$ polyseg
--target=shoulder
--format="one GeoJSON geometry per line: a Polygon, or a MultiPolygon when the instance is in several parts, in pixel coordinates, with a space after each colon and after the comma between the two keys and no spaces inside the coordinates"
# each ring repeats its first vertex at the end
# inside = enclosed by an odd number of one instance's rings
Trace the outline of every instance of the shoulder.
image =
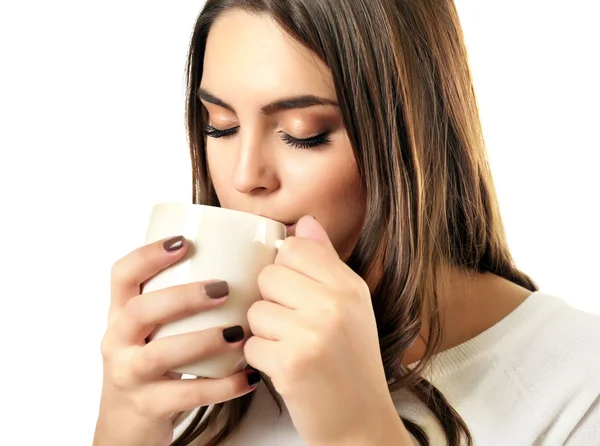
{"type": "MultiPolygon", "coordinates": [[[[504,444],[598,444],[600,411],[599,403],[600,387],[600,316],[584,312],[571,306],[567,300],[538,291],[529,296],[518,308],[494,326],[467,342],[437,355],[424,372],[424,376],[437,387],[460,414],[481,444],[497,444],[497,432],[505,431],[504,444]]],[[[403,395],[398,395],[396,402],[399,412],[420,422],[429,420],[426,409],[417,401],[403,395]]],[[[432,426],[426,426],[428,432],[435,434],[437,428],[431,420],[432,426]]]]}
{"type": "Polygon", "coordinates": [[[565,435],[577,435],[591,439],[590,435],[598,435],[599,428],[597,422],[600,417],[600,408],[598,402],[600,398],[600,315],[592,314],[573,307],[565,299],[539,292],[532,295],[522,322],[500,342],[500,349],[510,372],[526,395],[534,411],[539,414],[539,420],[543,425],[545,438],[561,439],[561,445],[566,439],[565,435]]]}
{"type": "Polygon", "coordinates": [[[569,371],[566,376],[583,380],[591,376],[597,377],[600,372],[600,315],[589,313],[575,308],[562,298],[537,291],[528,299],[526,311],[522,312],[522,319],[500,342],[500,346],[520,368],[532,371],[539,373],[551,376],[556,375],[562,371],[569,371]]]}
{"type": "Polygon", "coordinates": [[[511,313],[498,323],[481,334],[463,344],[439,354],[436,360],[441,379],[451,379],[466,373],[484,374],[502,370],[523,380],[527,388],[533,388],[547,381],[552,382],[562,376],[564,385],[570,385],[597,376],[600,371],[600,316],[582,311],[569,304],[565,299],[538,291],[532,294],[511,313]]]}

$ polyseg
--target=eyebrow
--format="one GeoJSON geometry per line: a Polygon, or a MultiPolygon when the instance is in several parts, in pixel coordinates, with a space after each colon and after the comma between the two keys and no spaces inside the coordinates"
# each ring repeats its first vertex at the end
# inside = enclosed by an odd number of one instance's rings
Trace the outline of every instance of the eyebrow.
{"type": "MultiPolygon", "coordinates": [[[[313,106],[322,105],[320,106],[329,105],[339,107],[339,104],[333,100],[312,95],[300,95],[302,96],[297,96],[285,98],[275,101],[260,108],[263,114],[270,115],[281,111],[288,110],[306,108],[313,106]]],[[[198,98],[210,103],[224,108],[234,113],[236,112],[231,105],[221,100],[207,90],[200,87],[197,92],[198,98]]]]}

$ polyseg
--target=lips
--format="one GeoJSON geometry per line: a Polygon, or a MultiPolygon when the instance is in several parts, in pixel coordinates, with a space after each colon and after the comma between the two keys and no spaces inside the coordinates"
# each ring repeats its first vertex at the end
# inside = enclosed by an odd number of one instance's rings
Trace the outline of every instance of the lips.
{"type": "Polygon", "coordinates": [[[291,236],[295,235],[295,231],[296,225],[295,223],[291,224],[286,224],[286,232],[287,236],[291,236]]]}
{"type": "Polygon", "coordinates": [[[285,225],[286,226],[287,236],[294,235],[295,232],[296,222],[288,222],[271,217],[267,215],[260,214],[256,214],[258,215],[276,221],[285,225]]]}

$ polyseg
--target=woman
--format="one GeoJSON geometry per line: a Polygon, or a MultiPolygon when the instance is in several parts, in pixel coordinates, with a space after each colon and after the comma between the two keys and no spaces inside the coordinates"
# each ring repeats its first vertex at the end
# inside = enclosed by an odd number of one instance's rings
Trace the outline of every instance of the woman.
{"type": "Polygon", "coordinates": [[[247,313],[252,333],[229,327],[147,343],[143,340],[157,323],[222,304],[227,298],[227,283],[193,284],[138,296],[142,282],[184,256],[188,245],[180,238],[143,247],[114,263],[109,325],[103,341],[104,381],[95,445],[373,445],[446,444],[519,445],[600,444],[600,353],[596,340],[600,334],[600,318],[571,309],[561,299],[541,293],[531,279],[514,266],[506,243],[485,151],[463,38],[455,8],[451,0],[208,0],[194,30],[188,62],[188,127],[194,179],[194,201],[264,215],[294,226],[278,254],[275,266],[264,270],[258,283],[264,298],[247,313]],[[252,368],[221,380],[177,380],[167,370],[223,349],[242,348],[252,368]]]}

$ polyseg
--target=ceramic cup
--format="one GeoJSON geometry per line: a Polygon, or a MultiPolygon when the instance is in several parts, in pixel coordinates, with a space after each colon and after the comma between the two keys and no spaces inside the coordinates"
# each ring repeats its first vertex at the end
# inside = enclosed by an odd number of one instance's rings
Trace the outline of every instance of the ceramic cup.
{"type": "MultiPolygon", "coordinates": [[[[276,255],[276,243],[286,238],[286,226],[279,222],[252,214],[210,206],[172,203],[156,204],[152,211],[146,235],[146,244],[182,234],[189,243],[189,251],[182,260],[153,277],[144,284],[142,293],[197,281],[222,280],[228,283],[230,292],[227,301],[219,307],[161,325],[149,336],[149,341],[175,335],[217,327],[241,325],[248,334],[249,328],[246,315],[251,305],[261,298],[257,283],[258,276],[264,267],[273,263],[276,255]]],[[[242,350],[238,349],[176,368],[174,372],[208,378],[222,378],[241,370],[247,366],[242,350]]]]}

